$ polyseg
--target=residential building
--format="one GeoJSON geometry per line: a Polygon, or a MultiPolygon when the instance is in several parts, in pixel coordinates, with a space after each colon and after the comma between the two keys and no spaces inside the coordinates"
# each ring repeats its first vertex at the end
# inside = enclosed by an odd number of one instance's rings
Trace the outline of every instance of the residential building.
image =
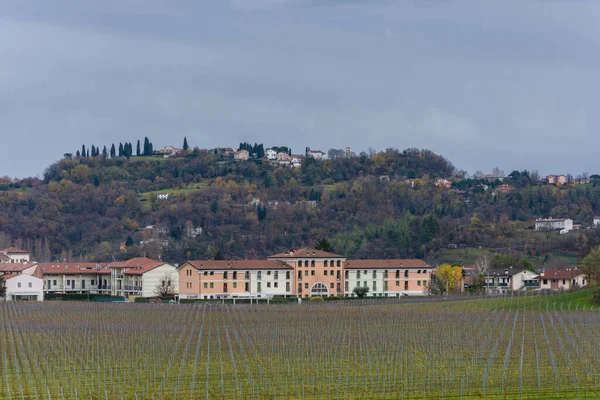
{"type": "Polygon", "coordinates": [[[293,288],[294,279],[292,266],[285,262],[276,260],[190,260],[178,267],[179,283],[179,295],[181,299],[203,299],[280,296],[286,297],[294,295],[293,288]]]}
{"type": "Polygon", "coordinates": [[[535,220],[535,231],[546,230],[558,230],[562,232],[560,233],[567,232],[573,230],[573,220],[569,219],[558,219],[550,217],[551,218],[540,218],[535,220]]]}
{"type": "Polygon", "coordinates": [[[572,268],[557,270],[546,270],[541,272],[536,278],[539,282],[539,289],[563,290],[567,290],[575,288],[579,288],[587,285],[586,277],[584,272],[576,267],[572,268]]]}
{"type": "Polygon", "coordinates": [[[34,301],[43,301],[44,296],[43,285],[43,280],[34,276],[26,274],[20,274],[16,275],[9,275],[4,277],[4,284],[6,288],[6,294],[5,299],[8,301],[29,300],[34,301]]]}
{"type": "Polygon", "coordinates": [[[20,249],[15,247],[10,247],[0,251],[0,260],[5,260],[1,262],[14,263],[21,263],[30,261],[30,252],[25,250],[20,249]]]}
{"type": "Polygon", "coordinates": [[[234,154],[234,159],[237,161],[246,161],[249,159],[250,155],[248,151],[246,150],[240,150],[234,154]]]}
{"type": "Polygon", "coordinates": [[[293,276],[293,284],[292,293],[299,297],[324,296],[344,296],[344,264],[346,257],[332,253],[310,248],[302,248],[297,250],[291,250],[287,252],[273,255],[266,258],[270,260],[276,260],[283,261],[292,266],[294,271],[293,276]]]}
{"type": "Polygon", "coordinates": [[[556,185],[563,185],[567,183],[568,181],[566,176],[562,174],[558,175],[554,175],[550,174],[552,175],[547,175],[544,180],[549,184],[556,185]]]}
{"type": "Polygon", "coordinates": [[[291,158],[291,166],[294,168],[300,168],[302,164],[302,159],[303,161],[304,157],[303,155],[292,155],[291,158]]]}
{"type": "Polygon", "coordinates": [[[25,262],[21,263],[0,263],[0,275],[4,276],[25,274],[41,278],[41,274],[42,275],[37,262],[25,262]]]}
{"type": "Polygon", "coordinates": [[[78,293],[101,294],[111,294],[111,271],[107,263],[102,264],[98,263],[55,262],[53,263],[40,263],[39,268],[42,274],[44,283],[43,288],[46,293],[78,293]]]}
{"type": "Polygon", "coordinates": [[[183,150],[179,148],[177,148],[173,146],[166,146],[165,148],[161,150],[155,151],[155,154],[161,155],[165,158],[166,158],[177,155],[183,152],[183,150]]]}
{"type": "Polygon", "coordinates": [[[134,297],[152,297],[157,295],[157,287],[164,281],[169,281],[173,287],[176,294],[178,291],[178,275],[176,267],[164,262],[142,257],[138,257],[122,262],[111,263],[109,266],[110,271],[111,293],[113,296],[134,297]]]}
{"type": "Polygon", "coordinates": [[[368,296],[378,296],[382,297],[414,295],[424,295],[428,294],[431,280],[431,275],[433,271],[433,267],[421,260],[415,259],[392,259],[390,260],[349,260],[345,262],[345,269],[344,274],[345,282],[344,292],[346,296],[353,296],[353,290],[357,287],[369,287],[368,296]]]}
{"type": "Polygon", "coordinates": [[[325,157],[326,153],[323,152],[319,150],[311,150],[307,152],[307,156],[319,160],[323,160],[325,157]]]}
{"type": "Polygon", "coordinates": [[[593,219],[593,225],[594,227],[598,227],[600,224],[600,216],[594,216],[593,219]]]}
{"type": "Polygon", "coordinates": [[[265,155],[268,160],[275,160],[277,157],[277,152],[274,150],[269,148],[265,150],[265,155]]]}

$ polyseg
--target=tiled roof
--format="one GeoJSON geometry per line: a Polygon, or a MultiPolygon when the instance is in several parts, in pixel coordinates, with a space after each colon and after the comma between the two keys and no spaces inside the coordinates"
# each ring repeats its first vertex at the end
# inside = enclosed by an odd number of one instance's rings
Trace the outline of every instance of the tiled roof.
{"type": "Polygon", "coordinates": [[[191,260],[182,265],[180,268],[186,265],[190,265],[199,270],[246,270],[269,269],[293,269],[293,267],[283,261],[275,260],[233,260],[229,261],[225,260],[191,260]]]}
{"type": "Polygon", "coordinates": [[[583,270],[575,268],[569,268],[571,269],[553,270],[547,270],[542,274],[536,277],[536,279],[571,279],[576,277],[580,275],[584,275],[585,274],[583,270]]]}
{"type": "Polygon", "coordinates": [[[433,268],[422,260],[416,259],[400,259],[378,260],[372,260],[349,260],[345,262],[345,268],[350,269],[365,269],[388,268],[392,269],[407,268],[433,268]]]}
{"type": "Polygon", "coordinates": [[[88,263],[66,262],[56,262],[54,263],[40,263],[39,266],[41,269],[43,275],[79,275],[83,274],[92,275],[107,275],[111,273],[108,263],[98,264],[100,263],[88,263]]]}
{"type": "Polygon", "coordinates": [[[290,258],[294,259],[301,258],[345,258],[344,256],[311,248],[300,248],[302,249],[291,250],[287,252],[273,255],[266,257],[272,259],[290,258]]]}
{"type": "Polygon", "coordinates": [[[36,265],[38,264],[35,262],[30,262],[28,263],[0,263],[0,272],[8,273],[13,272],[21,272],[27,269],[36,265]]]}
{"type": "Polygon", "coordinates": [[[110,266],[111,268],[116,267],[125,268],[129,268],[123,273],[126,275],[141,275],[149,271],[159,267],[166,264],[165,262],[155,260],[144,257],[138,257],[123,262],[111,263],[110,266]]]}
{"type": "Polygon", "coordinates": [[[7,254],[13,253],[17,253],[28,254],[31,252],[14,247],[10,247],[2,251],[7,254]]]}

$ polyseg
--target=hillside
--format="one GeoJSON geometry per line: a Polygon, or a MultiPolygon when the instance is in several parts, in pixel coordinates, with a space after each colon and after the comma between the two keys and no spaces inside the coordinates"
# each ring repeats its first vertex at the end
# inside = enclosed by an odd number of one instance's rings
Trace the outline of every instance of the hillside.
{"type": "Polygon", "coordinates": [[[586,253],[591,246],[600,243],[600,236],[595,229],[583,229],[564,235],[532,231],[533,219],[542,216],[569,217],[584,228],[590,225],[595,213],[600,211],[600,189],[591,184],[554,186],[540,184],[525,171],[515,171],[502,182],[482,179],[460,179],[450,161],[427,150],[388,150],[379,153],[345,157],[342,151],[336,158],[323,160],[303,156],[299,168],[275,165],[264,158],[240,161],[219,150],[192,150],[170,157],[154,156],[106,157],[96,149],[95,156],[74,158],[70,155],[47,168],[43,181],[35,178],[0,184],[0,244],[16,244],[32,251],[38,260],[77,259],[110,261],[143,254],[175,262],[193,258],[211,258],[218,254],[228,258],[255,258],[315,242],[320,237],[330,238],[335,252],[358,258],[420,257],[433,260],[441,258],[440,250],[449,248],[490,248],[502,251],[514,251],[543,259],[549,253],[568,253],[572,258],[586,253]]]}

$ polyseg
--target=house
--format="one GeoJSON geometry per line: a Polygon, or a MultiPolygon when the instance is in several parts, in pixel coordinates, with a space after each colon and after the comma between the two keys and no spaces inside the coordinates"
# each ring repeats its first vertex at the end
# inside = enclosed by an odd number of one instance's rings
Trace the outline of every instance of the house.
{"type": "Polygon", "coordinates": [[[246,150],[240,150],[234,154],[234,159],[237,161],[246,161],[249,159],[250,155],[248,151],[246,150]]]}
{"type": "Polygon", "coordinates": [[[44,296],[43,287],[43,280],[34,276],[26,274],[21,274],[17,275],[11,275],[4,277],[4,284],[6,288],[6,293],[5,300],[10,301],[26,300],[35,301],[43,301],[44,296]]]}
{"type": "Polygon", "coordinates": [[[544,180],[546,182],[549,184],[556,185],[563,185],[567,183],[568,181],[566,176],[561,174],[559,175],[547,175],[544,180]]]}
{"type": "Polygon", "coordinates": [[[593,219],[593,226],[597,228],[600,223],[600,216],[594,216],[593,219]]]}
{"type": "Polygon", "coordinates": [[[292,155],[291,158],[291,166],[294,168],[300,168],[302,164],[304,157],[303,155],[292,155]]]}
{"type": "Polygon", "coordinates": [[[40,263],[39,268],[41,272],[43,280],[43,290],[47,293],[69,293],[110,294],[111,290],[111,271],[108,263],[88,263],[66,262],[56,262],[52,263],[40,263]]]}
{"type": "Polygon", "coordinates": [[[580,288],[587,285],[586,277],[584,272],[576,267],[572,268],[557,270],[546,270],[541,272],[535,279],[538,280],[540,289],[562,290],[567,290],[575,288],[580,288]]]}
{"type": "MultiPolygon", "coordinates": [[[[499,185],[496,189],[497,192],[502,193],[510,193],[515,191],[516,189],[515,187],[507,184],[501,184],[503,185],[499,185]]],[[[494,195],[497,193],[493,193],[494,195]]]]}
{"type": "Polygon", "coordinates": [[[211,299],[224,298],[289,296],[293,295],[293,267],[284,261],[272,260],[191,260],[178,267],[179,281],[179,296],[183,299],[211,299]]]}
{"type": "Polygon", "coordinates": [[[559,230],[562,234],[573,230],[573,220],[569,219],[558,219],[550,217],[551,218],[540,218],[535,220],[535,231],[550,230],[559,230]]]}
{"type": "Polygon", "coordinates": [[[122,262],[111,263],[109,266],[111,273],[111,293],[113,296],[134,297],[154,297],[157,293],[157,287],[168,280],[176,294],[178,287],[178,275],[176,267],[164,262],[142,257],[138,257],[122,262]]]}
{"type": "Polygon", "coordinates": [[[163,155],[164,158],[166,158],[180,154],[184,151],[183,150],[179,148],[177,148],[173,146],[166,146],[164,149],[154,152],[159,155],[163,155]]]}
{"type": "Polygon", "coordinates": [[[325,153],[319,150],[311,150],[307,152],[307,156],[319,160],[323,160],[325,157],[325,153]]]}
{"type": "Polygon", "coordinates": [[[157,194],[157,199],[160,200],[168,200],[169,196],[169,194],[167,193],[159,193],[161,194],[157,194]]]}
{"type": "Polygon", "coordinates": [[[277,157],[277,152],[274,150],[269,148],[265,150],[265,155],[268,160],[275,160],[277,157]]]}
{"type": "Polygon", "coordinates": [[[494,182],[497,180],[501,182],[506,178],[503,176],[496,175],[492,174],[486,174],[480,177],[481,180],[484,180],[488,182],[494,182]]]}
{"type": "Polygon", "coordinates": [[[441,187],[445,189],[450,189],[452,184],[449,180],[441,178],[438,178],[435,182],[435,186],[441,187]]]}
{"type": "Polygon", "coordinates": [[[30,262],[30,252],[25,250],[20,249],[15,247],[10,247],[0,251],[0,260],[6,260],[1,262],[16,263],[30,262]]]}
{"type": "Polygon", "coordinates": [[[353,296],[353,290],[357,287],[369,287],[368,296],[393,297],[398,297],[408,295],[428,295],[433,267],[421,260],[415,259],[392,259],[390,260],[349,260],[345,262],[345,269],[344,273],[345,283],[344,291],[346,296],[353,296]]]}

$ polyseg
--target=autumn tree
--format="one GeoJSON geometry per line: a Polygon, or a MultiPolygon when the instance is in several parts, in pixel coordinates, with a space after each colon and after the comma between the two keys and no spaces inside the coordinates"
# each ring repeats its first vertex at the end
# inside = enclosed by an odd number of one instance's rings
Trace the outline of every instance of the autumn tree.
{"type": "Polygon", "coordinates": [[[462,279],[462,268],[458,266],[453,266],[449,264],[443,264],[435,271],[435,275],[440,282],[443,291],[447,294],[458,289],[458,287],[462,279]]]}
{"type": "Polygon", "coordinates": [[[588,254],[582,261],[580,265],[581,268],[585,273],[588,279],[589,283],[593,285],[597,285],[599,281],[600,275],[600,246],[591,250],[588,254]]]}
{"type": "Polygon", "coordinates": [[[0,298],[4,298],[6,295],[6,288],[4,279],[0,274],[0,298]]]}

